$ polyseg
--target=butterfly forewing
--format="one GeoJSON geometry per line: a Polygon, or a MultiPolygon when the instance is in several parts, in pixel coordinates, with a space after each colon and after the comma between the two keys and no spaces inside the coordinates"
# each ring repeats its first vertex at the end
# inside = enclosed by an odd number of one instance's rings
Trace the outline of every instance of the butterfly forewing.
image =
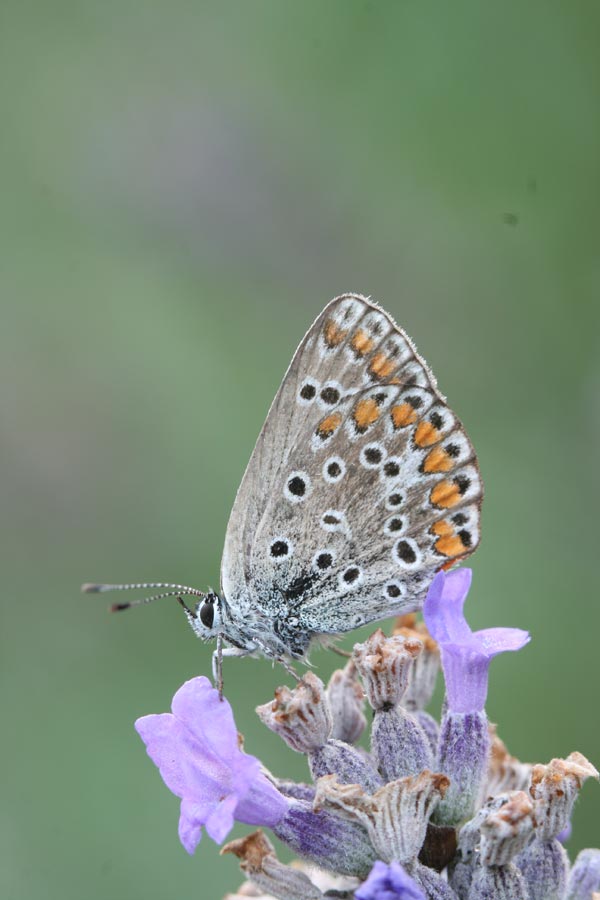
{"type": "Polygon", "coordinates": [[[308,633],[342,633],[364,623],[420,606],[435,571],[473,552],[479,540],[479,511],[482,488],[474,451],[460,423],[446,405],[432,375],[410,341],[387,314],[362,297],[346,294],[328,305],[301,342],[271,408],[236,497],[227,532],[222,568],[222,590],[240,614],[287,617],[308,633]]]}

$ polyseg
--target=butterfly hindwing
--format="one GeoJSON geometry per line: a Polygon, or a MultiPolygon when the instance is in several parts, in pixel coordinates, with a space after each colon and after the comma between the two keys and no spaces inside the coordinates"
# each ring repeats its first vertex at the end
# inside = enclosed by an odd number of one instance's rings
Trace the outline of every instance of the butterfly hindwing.
{"type": "Polygon", "coordinates": [[[247,468],[230,517],[222,566],[222,590],[239,615],[256,612],[275,617],[285,614],[308,633],[342,633],[366,622],[420,606],[435,570],[473,552],[479,540],[479,510],[482,488],[474,451],[462,427],[437,390],[435,380],[409,339],[384,312],[360,296],[346,295],[329,304],[310,329],[298,349],[274,401],[247,468]]]}

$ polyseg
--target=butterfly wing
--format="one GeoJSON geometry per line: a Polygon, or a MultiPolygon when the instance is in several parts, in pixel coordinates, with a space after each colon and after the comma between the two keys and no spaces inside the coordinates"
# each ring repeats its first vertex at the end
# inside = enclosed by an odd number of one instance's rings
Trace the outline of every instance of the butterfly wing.
{"type": "Polygon", "coordinates": [[[238,617],[258,614],[267,620],[287,619],[288,630],[296,628],[302,634],[346,632],[360,624],[420,606],[435,570],[473,552],[479,540],[479,511],[482,488],[474,452],[464,430],[439,393],[434,378],[408,338],[385,312],[359,295],[345,295],[331,302],[312,325],[299,347],[273,403],[239,489],[228,526],[221,575],[223,594],[238,617]]]}

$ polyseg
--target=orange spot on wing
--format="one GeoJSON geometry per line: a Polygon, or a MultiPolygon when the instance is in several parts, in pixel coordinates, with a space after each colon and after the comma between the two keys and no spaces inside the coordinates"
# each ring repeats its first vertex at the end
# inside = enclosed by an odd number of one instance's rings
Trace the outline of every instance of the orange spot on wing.
{"type": "Polygon", "coordinates": [[[461,538],[457,535],[445,535],[438,538],[434,546],[436,551],[447,557],[455,557],[465,553],[466,548],[461,538]]]}
{"type": "Polygon", "coordinates": [[[351,342],[351,346],[358,356],[363,356],[369,352],[373,348],[374,342],[364,330],[360,329],[354,334],[351,342]]]}
{"type": "Polygon", "coordinates": [[[414,423],[417,418],[417,414],[413,407],[408,403],[403,403],[393,407],[391,411],[391,417],[395,429],[401,428],[414,423]]]}
{"type": "Polygon", "coordinates": [[[369,367],[372,374],[378,378],[383,379],[389,376],[393,372],[396,367],[396,363],[388,357],[387,357],[385,353],[380,352],[375,355],[369,367]]]}
{"type": "Polygon", "coordinates": [[[356,406],[353,412],[353,417],[357,427],[360,430],[365,430],[378,419],[380,412],[377,402],[374,398],[367,398],[359,401],[356,406]]]}
{"type": "Polygon", "coordinates": [[[414,441],[417,446],[422,448],[430,446],[438,441],[442,435],[440,433],[433,424],[427,421],[423,421],[419,423],[415,432],[414,441]]]}
{"type": "Polygon", "coordinates": [[[329,319],[325,322],[324,331],[324,339],[328,347],[333,348],[339,345],[345,338],[348,332],[341,329],[333,320],[329,319]]]}
{"type": "Polygon", "coordinates": [[[338,412],[333,412],[321,421],[317,427],[316,432],[323,439],[330,437],[340,425],[342,421],[342,415],[338,412]]]}
{"type": "Polygon", "coordinates": [[[422,471],[426,473],[433,473],[448,472],[453,468],[454,464],[452,459],[442,447],[434,447],[427,455],[424,460],[422,466],[422,471]]]}
{"type": "Polygon", "coordinates": [[[438,483],[432,490],[430,494],[430,499],[433,505],[443,508],[448,508],[452,507],[458,503],[461,497],[459,486],[449,481],[445,480],[438,483]]]}
{"type": "Polygon", "coordinates": [[[454,533],[454,529],[451,523],[446,520],[440,520],[434,524],[430,530],[435,535],[440,537],[452,535],[454,533]]]}

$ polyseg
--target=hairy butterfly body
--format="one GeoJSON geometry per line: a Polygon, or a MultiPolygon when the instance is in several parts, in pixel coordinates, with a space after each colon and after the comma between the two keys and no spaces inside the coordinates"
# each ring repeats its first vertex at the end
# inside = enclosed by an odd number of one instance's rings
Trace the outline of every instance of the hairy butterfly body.
{"type": "MultiPolygon", "coordinates": [[[[408,337],[381,308],[360,295],[345,294],[330,302],[312,325],[297,350],[270,409],[238,491],[227,527],[221,570],[221,588],[219,596],[171,585],[167,595],[199,595],[195,610],[185,609],[192,627],[201,638],[216,637],[230,645],[229,654],[259,653],[276,659],[304,658],[314,638],[338,635],[376,620],[421,608],[434,573],[467,557],[478,546],[483,487],[474,450],[464,429],[438,390],[434,377],[408,337]]],[[[105,590],[130,586],[94,585],[87,590],[105,590]]]]}

